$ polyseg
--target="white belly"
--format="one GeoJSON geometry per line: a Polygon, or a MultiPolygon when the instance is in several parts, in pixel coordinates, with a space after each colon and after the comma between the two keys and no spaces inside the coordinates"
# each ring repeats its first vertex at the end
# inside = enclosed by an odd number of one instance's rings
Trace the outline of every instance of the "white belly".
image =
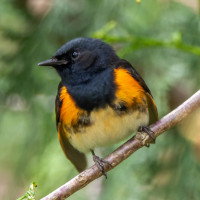
{"type": "Polygon", "coordinates": [[[108,107],[107,109],[97,110],[99,111],[93,111],[90,116],[91,121],[91,125],[86,127],[82,127],[80,132],[72,133],[69,140],[72,145],[81,152],[88,152],[96,147],[100,147],[109,145],[117,143],[123,140],[131,135],[139,126],[143,126],[148,125],[149,119],[149,114],[147,109],[145,112],[140,112],[136,110],[134,112],[121,115],[117,115],[115,111],[114,112],[112,108],[108,107]]]}

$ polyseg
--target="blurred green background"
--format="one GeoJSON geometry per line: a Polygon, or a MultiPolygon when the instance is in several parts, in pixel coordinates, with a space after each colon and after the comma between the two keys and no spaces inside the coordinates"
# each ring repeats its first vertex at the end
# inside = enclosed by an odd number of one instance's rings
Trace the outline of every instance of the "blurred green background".
{"type": "MultiPolygon", "coordinates": [[[[36,199],[43,197],[75,176],[77,172],[72,165],[65,157],[58,142],[55,123],[54,104],[58,84],[60,79],[53,69],[38,67],[37,63],[51,57],[60,46],[72,38],[81,37],[95,37],[100,38],[109,43],[115,48],[120,56],[130,61],[141,74],[150,88],[157,104],[160,118],[176,107],[200,88],[200,0],[181,0],[177,1],[167,0],[141,0],[140,4],[133,0],[72,0],[1,0],[0,5],[0,199],[7,200],[16,199],[27,191],[31,182],[36,181],[38,185],[36,189],[36,199]]],[[[113,170],[108,173],[108,181],[103,177],[95,181],[85,188],[72,195],[69,199],[92,200],[108,200],[112,199],[119,200],[141,200],[145,199],[154,200],[197,200],[200,196],[200,109],[198,109],[179,125],[157,139],[157,143],[149,148],[144,148],[140,150],[113,170]]],[[[99,150],[99,154],[105,156],[119,145],[99,150]]]]}

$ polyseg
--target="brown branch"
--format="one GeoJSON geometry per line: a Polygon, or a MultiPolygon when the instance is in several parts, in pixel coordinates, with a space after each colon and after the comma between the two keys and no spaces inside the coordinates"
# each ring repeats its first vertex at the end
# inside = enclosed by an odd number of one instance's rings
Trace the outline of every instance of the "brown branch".
{"type": "MultiPolygon", "coordinates": [[[[150,126],[151,130],[155,133],[155,137],[159,136],[160,134],[174,126],[182,120],[193,111],[199,107],[200,107],[200,89],[192,96],[186,101],[177,108],[165,116],[154,124],[150,126]]],[[[100,171],[96,165],[94,165],[87,169],[66,183],[42,199],[43,200],[62,200],[68,197],[102,175],[101,171],[100,171]]],[[[127,158],[133,153],[151,141],[148,135],[144,133],[137,132],[136,135],[129,140],[109,155],[104,159],[112,164],[109,166],[105,166],[105,170],[108,171],[112,169],[120,163],[127,158]]]]}

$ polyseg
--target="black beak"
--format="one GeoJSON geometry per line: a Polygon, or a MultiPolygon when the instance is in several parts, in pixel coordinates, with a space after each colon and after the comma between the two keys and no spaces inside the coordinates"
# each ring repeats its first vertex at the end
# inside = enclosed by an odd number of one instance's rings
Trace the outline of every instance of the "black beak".
{"type": "Polygon", "coordinates": [[[68,61],[66,60],[58,60],[55,58],[50,59],[39,63],[38,62],[38,66],[55,66],[64,65],[68,63],[68,61]]]}

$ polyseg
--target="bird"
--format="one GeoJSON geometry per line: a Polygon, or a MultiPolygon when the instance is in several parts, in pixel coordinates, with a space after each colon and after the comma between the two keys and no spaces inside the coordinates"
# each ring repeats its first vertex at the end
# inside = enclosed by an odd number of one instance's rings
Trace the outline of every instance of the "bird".
{"type": "Polygon", "coordinates": [[[56,70],[61,79],[58,86],[58,90],[55,102],[56,122],[58,137],[62,148],[66,156],[80,173],[87,167],[86,154],[91,151],[95,163],[102,173],[107,177],[104,167],[104,165],[109,163],[95,154],[95,148],[113,145],[131,136],[134,131],[146,132],[155,142],[152,130],[148,126],[158,120],[158,113],[156,105],[150,90],[144,80],[128,61],[120,58],[118,56],[112,47],[108,44],[99,39],[81,37],[73,39],[61,46],[51,58],[37,64],[40,66],[51,66],[56,70]]]}

